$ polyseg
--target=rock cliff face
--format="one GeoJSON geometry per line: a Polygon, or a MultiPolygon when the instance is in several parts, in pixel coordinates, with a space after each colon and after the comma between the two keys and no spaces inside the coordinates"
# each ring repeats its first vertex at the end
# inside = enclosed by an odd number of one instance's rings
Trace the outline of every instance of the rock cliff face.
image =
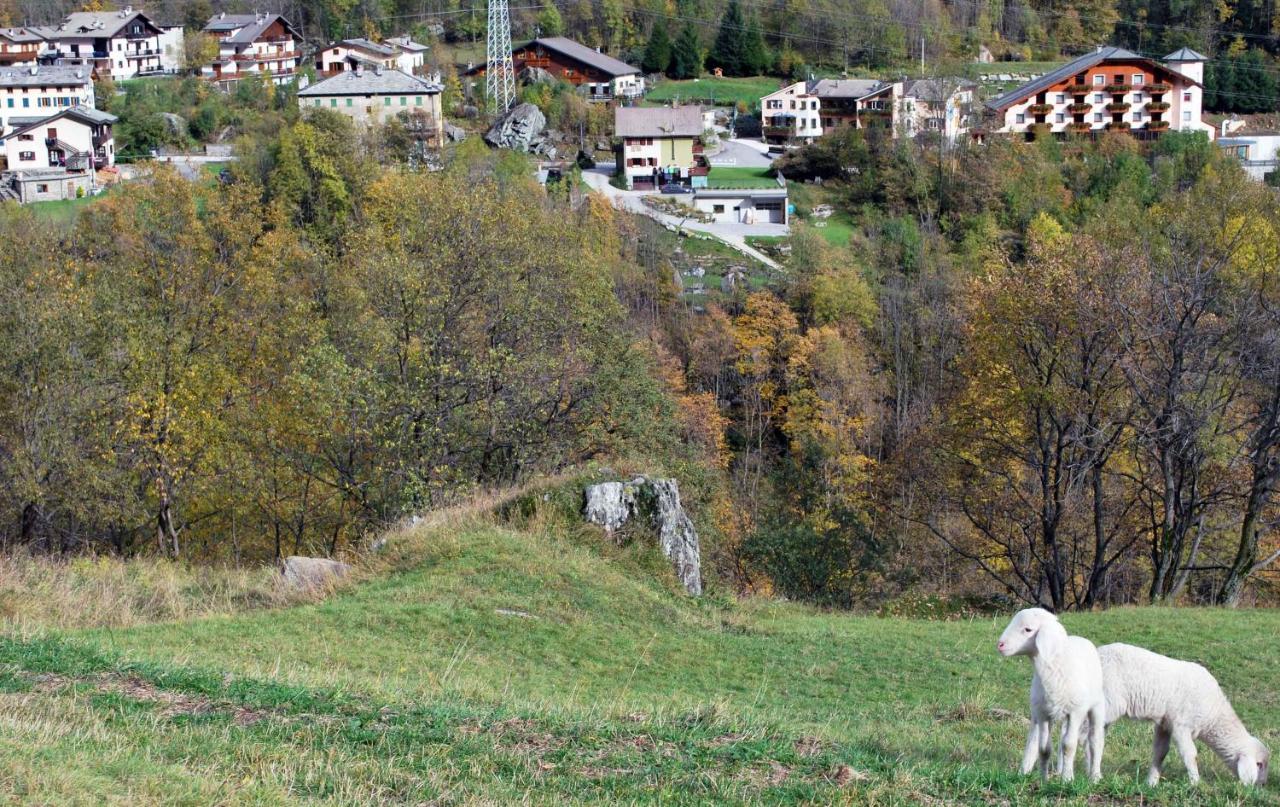
{"type": "Polygon", "coordinates": [[[682,506],[677,482],[673,479],[651,479],[641,476],[626,482],[610,481],[588,486],[585,492],[586,501],[584,514],[587,521],[602,526],[610,536],[631,520],[648,519],[657,532],[659,545],[665,556],[672,562],[676,575],[687,592],[696,596],[702,593],[700,569],[700,542],[694,525],[682,506]]]}

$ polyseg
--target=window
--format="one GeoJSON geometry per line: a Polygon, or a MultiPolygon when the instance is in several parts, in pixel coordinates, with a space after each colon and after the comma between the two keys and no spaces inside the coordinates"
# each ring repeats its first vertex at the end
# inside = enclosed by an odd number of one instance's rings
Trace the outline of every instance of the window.
{"type": "Polygon", "coordinates": [[[1135,92],[1133,95],[1133,99],[1134,103],[1142,103],[1144,100],[1144,96],[1142,92],[1135,92]]]}
{"type": "Polygon", "coordinates": [[[1020,124],[1024,124],[1026,121],[1026,115],[1022,113],[1017,113],[1015,119],[1015,123],[1020,124]]]}
{"type": "Polygon", "coordinates": [[[346,106],[348,107],[352,107],[353,105],[353,99],[351,98],[347,98],[346,101],[346,106]]]}
{"type": "Polygon", "coordinates": [[[337,106],[337,100],[336,98],[332,98],[331,100],[330,98],[330,104],[331,108],[336,108],[337,106]]]}
{"type": "Polygon", "coordinates": [[[41,183],[36,185],[36,191],[39,193],[47,193],[49,189],[48,184],[41,183]]]}
{"type": "Polygon", "coordinates": [[[391,100],[390,96],[386,96],[388,97],[384,97],[384,106],[390,106],[391,104],[391,100]]]}
{"type": "Polygon", "coordinates": [[[1186,122],[1190,122],[1192,120],[1191,111],[1184,111],[1182,114],[1182,120],[1186,122]]]}
{"type": "Polygon", "coordinates": [[[18,141],[34,141],[34,135],[28,134],[23,134],[18,136],[18,141]]]}
{"type": "Polygon", "coordinates": [[[28,108],[30,105],[30,99],[28,98],[23,98],[22,100],[22,104],[23,108],[28,108]]]}
{"type": "Polygon", "coordinates": [[[400,106],[403,107],[407,106],[408,99],[404,96],[401,96],[399,100],[400,102],[400,106]]]}
{"type": "Polygon", "coordinates": [[[1094,113],[1093,117],[1093,121],[1099,123],[1103,122],[1103,113],[1094,113]]]}
{"type": "Polygon", "coordinates": [[[1131,116],[1132,121],[1136,122],[1140,122],[1142,119],[1142,112],[1133,112],[1131,116]]]}
{"type": "Polygon", "coordinates": [[[1101,93],[1095,93],[1093,99],[1093,103],[1104,103],[1104,95],[1101,93]]]}
{"type": "Polygon", "coordinates": [[[13,108],[14,106],[14,100],[13,98],[9,98],[8,100],[7,98],[7,107],[9,108],[13,108]]]}
{"type": "Polygon", "coordinates": [[[1105,82],[1105,76],[1101,74],[1093,75],[1093,84],[1096,86],[1102,86],[1105,82]]]}
{"type": "Polygon", "coordinates": [[[1137,86],[1142,86],[1144,83],[1144,74],[1134,74],[1132,77],[1132,85],[1137,86]]]}
{"type": "Polygon", "coordinates": [[[1192,94],[1189,92],[1185,92],[1183,95],[1183,102],[1192,102],[1192,94]]]}
{"type": "Polygon", "coordinates": [[[1124,79],[1123,74],[1113,74],[1114,84],[1119,85],[1124,83],[1124,79]]]}
{"type": "Polygon", "coordinates": [[[321,100],[319,99],[315,99],[312,105],[317,107],[321,105],[321,100]]]}
{"type": "Polygon", "coordinates": [[[24,161],[35,161],[35,151],[23,151],[19,153],[19,160],[24,161]]]}
{"type": "Polygon", "coordinates": [[[1065,115],[1062,113],[1055,113],[1055,123],[1065,123],[1065,115]]]}
{"type": "Polygon", "coordinates": [[[421,107],[419,106],[423,106],[423,96],[415,96],[415,105],[421,107]]]}
{"type": "Polygon", "coordinates": [[[1059,93],[1055,95],[1055,103],[1062,104],[1066,103],[1066,98],[1065,94],[1059,93]]]}
{"type": "Polygon", "coordinates": [[[723,214],[725,211],[725,206],[722,204],[714,204],[713,207],[713,213],[718,214],[723,214]]]}

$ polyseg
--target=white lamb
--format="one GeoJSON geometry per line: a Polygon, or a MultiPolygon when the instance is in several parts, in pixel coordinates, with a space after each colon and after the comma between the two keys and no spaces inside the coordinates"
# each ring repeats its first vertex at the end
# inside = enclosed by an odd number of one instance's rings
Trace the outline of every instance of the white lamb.
{"type": "Polygon", "coordinates": [[[1026,655],[1031,657],[1034,669],[1031,690],[1031,723],[1021,768],[1023,774],[1029,774],[1039,759],[1041,777],[1047,777],[1053,720],[1064,721],[1057,766],[1064,780],[1073,780],[1076,748],[1086,722],[1092,727],[1088,735],[1086,756],[1091,781],[1100,780],[1105,728],[1097,723],[1105,716],[1102,667],[1096,648],[1088,639],[1069,635],[1056,617],[1045,609],[1033,608],[1017,612],[997,642],[998,651],[1005,656],[1026,655]]]}
{"type": "Polygon", "coordinates": [[[1262,742],[1247,731],[1214,677],[1201,665],[1164,656],[1136,646],[1117,643],[1098,648],[1103,669],[1107,726],[1122,717],[1150,721],[1156,725],[1148,784],[1153,787],[1160,781],[1162,765],[1173,739],[1192,783],[1199,781],[1194,739],[1200,739],[1220,756],[1241,782],[1247,785],[1266,784],[1270,752],[1262,742]]]}

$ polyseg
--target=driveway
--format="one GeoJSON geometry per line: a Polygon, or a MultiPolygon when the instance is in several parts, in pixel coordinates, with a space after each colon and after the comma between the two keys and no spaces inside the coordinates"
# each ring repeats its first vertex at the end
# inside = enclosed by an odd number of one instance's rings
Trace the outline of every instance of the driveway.
{"type": "Polygon", "coordinates": [[[643,198],[651,193],[620,190],[609,183],[613,168],[597,168],[582,172],[583,179],[592,189],[601,193],[612,201],[614,205],[631,212],[647,216],[663,224],[679,229],[707,234],[775,270],[781,270],[782,266],[768,256],[748,245],[745,240],[747,236],[787,236],[790,228],[781,224],[761,224],[749,225],[732,222],[718,222],[706,223],[691,219],[679,218],[656,210],[644,204],[643,198]]]}
{"type": "Polygon", "coordinates": [[[767,148],[762,142],[738,139],[722,141],[722,149],[713,155],[708,155],[708,160],[711,166],[736,167],[756,167],[763,168],[771,165],[773,158],[767,152],[767,148]]]}

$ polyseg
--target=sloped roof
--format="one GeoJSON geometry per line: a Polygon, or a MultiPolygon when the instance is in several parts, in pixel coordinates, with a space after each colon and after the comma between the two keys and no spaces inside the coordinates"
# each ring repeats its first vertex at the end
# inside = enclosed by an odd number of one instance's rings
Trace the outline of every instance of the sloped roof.
{"type": "Polygon", "coordinates": [[[391,37],[385,41],[407,52],[424,52],[429,50],[428,46],[415,42],[409,36],[391,37]]]}
{"type": "Polygon", "coordinates": [[[21,126],[17,126],[17,118],[10,120],[17,127],[7,135],[0,137],[0,141],[6,140],[15,136],[46,125],[60,119],[67,118],[79,121],[88,125],[112,124],[118,121],[117,116],[88,107],[71,107],[53,115],[33,120],[24,118],[21,126]]]}
{"type": "Polygon", "coordinates": [[[88,85],[92,81],[88,68],[78,66],[41,65],[0,69],[0,87],[28,87],[88,85]]]}
{"type": "Polygon", "coordinates": [[[891,85],[887,82],[873,79],[819,79],[809,89],[810,94],[823,98],[839,98],[860,99],[881,91],[891,85]]]}
{"type": "Polygon", "coordinates": [[[222,41],[240,44],[251,44],[278,19],[294,38],[300,38],[300,34],[294,26],[280,14],[229,14],[223,13],[210,18],[203,30],[212,33],[234,32],[222,41]]]}
{"type": "Polygon", "coordinates": [[[960,78],[930,78],[910,80],[905,83],[903,93],[904,97],[920,98],[926,100],[935,100],[945,89],[952,92],[975,89],[977,84],[971,80],[960,78]]]}
{"type": "Polygon", "coordinates": [[[534,40],[513,50],[518,51],[539,47],[556,52],[594,68],[608,75],[615,77],[640,73],[638,68],[564,37],[547,37],[534,40]]]}
{"type": "Polygon", "coordinates": [[[46,37],[41,34],[38,28],[6,28],[0,29],[0,37],[10,42],[15,43],[40,42],[45,41],[46,37]]]}
{"type": "Polygon", "coordinates": [[[1207,57],[1188,47],[1184,47],[1164,57],[1164,62],[1200,62],[1209,61],[1207,57]]]}
{"type": "Polygon", "coordinates": [[[367,69],[359,71],[347,71],[315,83],[299,91],[298,97],[405,94],[414,93],[441,93],[443,88],[439,84],[422,79],[397,70],[384,68],[379,70],[367,69]]]}
{"type": "Polygon", "coordinates": [[[387,56],[396,56],[398,52],[396,48],[374,42],[365,38],[353,38],[343,40],[338,44],[351,48],[356,48],[371,53],[387,56]]]}
{"type": "Polygon", "coordinates": [[[618,107],[615,111],[615,135],[619,137],[698,137],[705,131],[701,106],[682,106],[670,108],[618,107]]]}
{"type": "Polygon", "coordinates": [[[61,24],[54,28],[58,35],[90,35],[108,37],[114,36],[135,20],[139,19],[156,32],[160,32],[158,26],[140,11],[100,11],[96,12],[77,12],[68,15],[61,24]]]}
{"type": "Polygon", "coordinates": [[[988,107],[998,110],[1003,109],[1027,97],[1056,84],[1094,66],[1107,61],[1134,61],[1143,63],[1166,74],[1175,75],[1191,83],[1196,83],[1158,62],[1125,49],[1116,47],[1101,47],[1066,63],[1058,68],[1009,91],[987,102],[988,107]]]}

